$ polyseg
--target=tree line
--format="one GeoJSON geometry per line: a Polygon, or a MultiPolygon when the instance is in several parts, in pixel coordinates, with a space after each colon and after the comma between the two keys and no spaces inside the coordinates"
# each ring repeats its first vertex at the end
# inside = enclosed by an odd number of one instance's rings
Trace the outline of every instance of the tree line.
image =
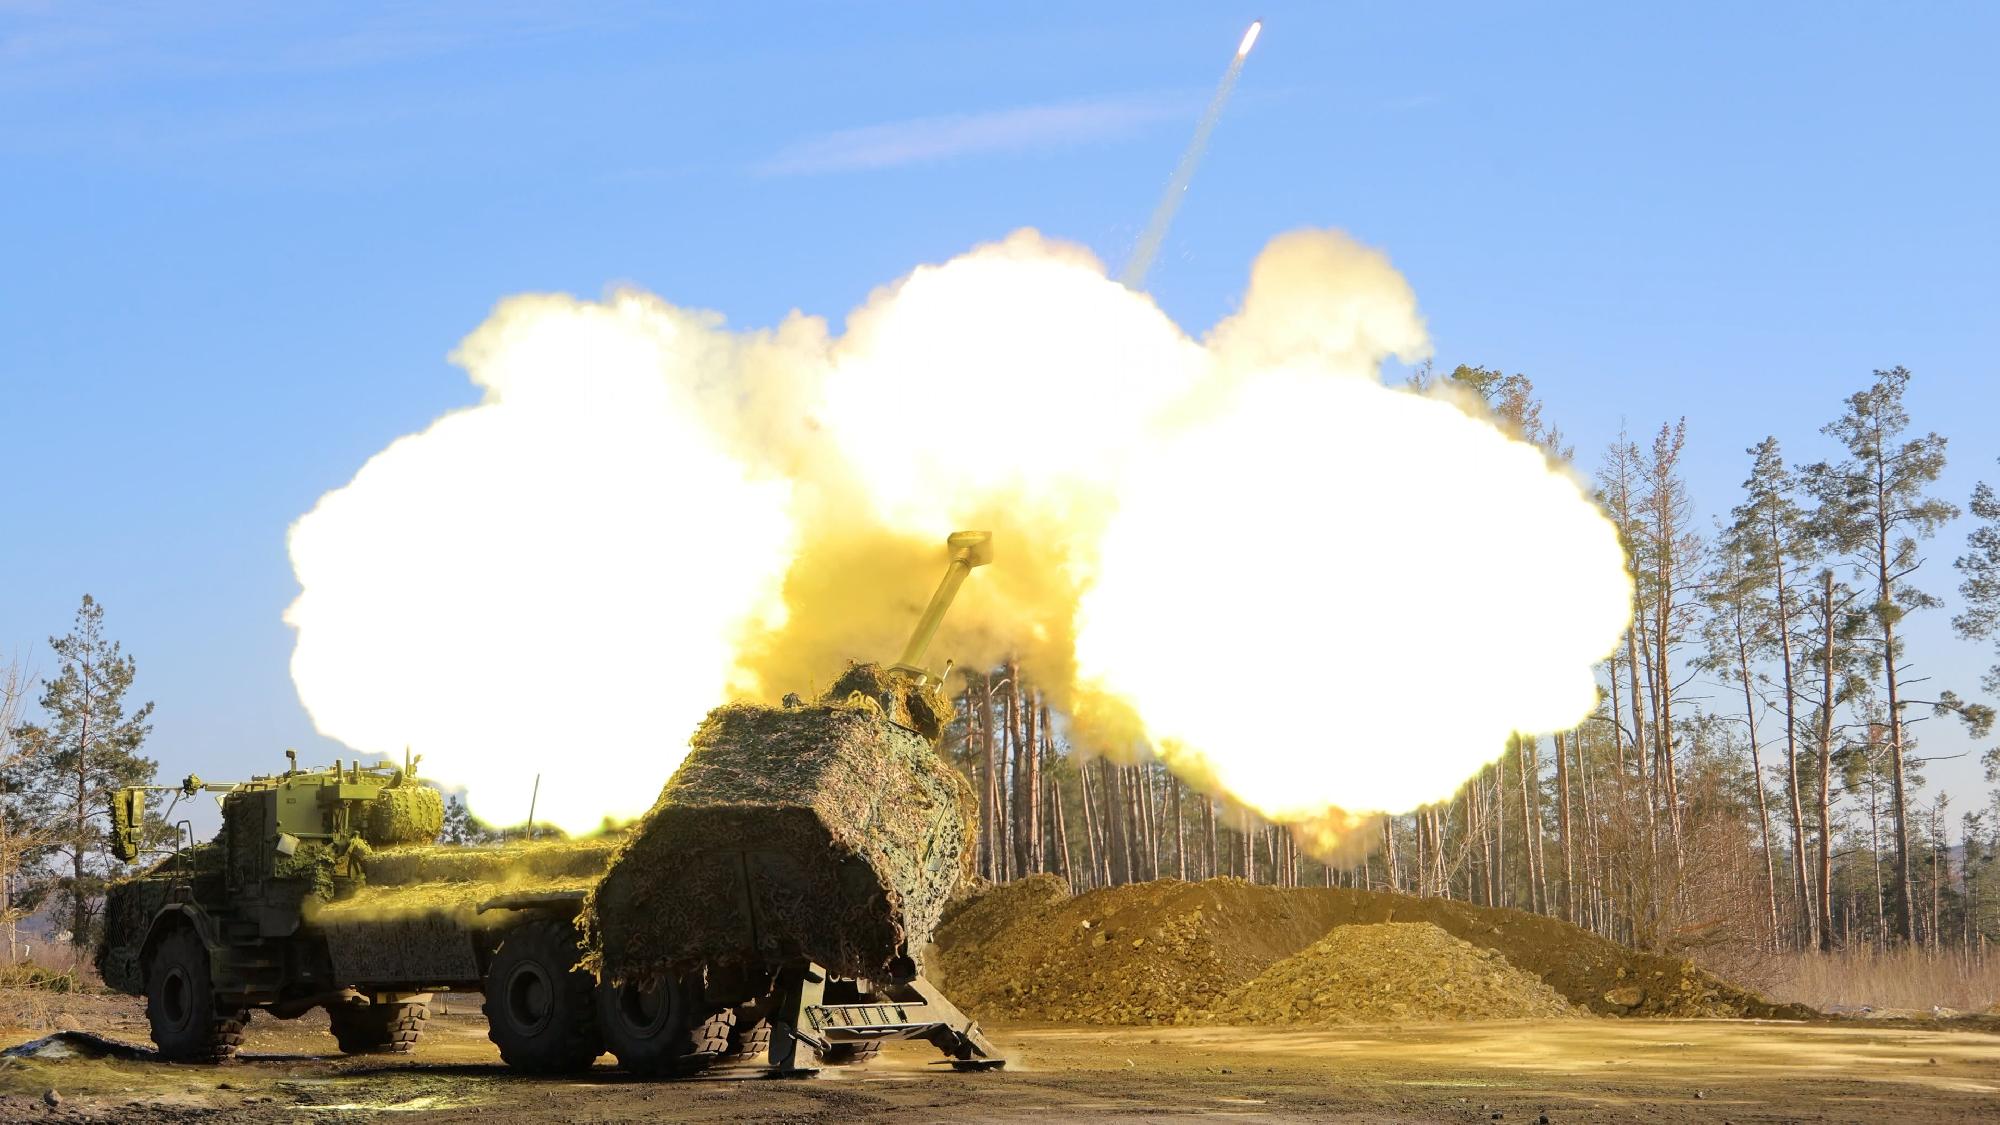
{"type": "MultiPolygon", "coordinates": [[[[969,674],[946,748],[981,796],[978,870],[993,881],[1050,871],[1080,890],[1152,878],[1232,875],[1272,884],[1370,887],[1543,912],[1642,947],[1826,950],[1863,944],[1984,947],[2000,933],[2000,788],[1953,820],[1949,795],[1923,798],[1922,722],[1958,721],[1976,738],[1991,732],[1994,710],[1939,687],[1906,639],[1914,615],[1947,612],[1959,637],[2000,638],[2000,497],[1984,482],[1971,494],[1968,549],[1954,560],[1956,602],[1947,607],[1937,567],[1925,572],[1926,544],[1963,512],[1936,489],[1946,462],[1947,438],[1915,427],[1905,404],[1911,373],[1895,367],[1836,404],[1810,459],[1792,461],[1774,436],[1745,451],[1745,481],[1722,517],[1703,527],[1683,471],[1688,422],[1669,420],[1643,442],[1621,433],[1589,469],[1594,497],[1619,534],[1635,585],[1628,629],[1598,670],[1599,706],[1574,729],[1539,738],[1519,736],[1444,803],[1380,820],[1374,852],[1361,862],[1327,864],[1302,853],[1292,833],[1191,789],[1153,761],[1122,765],[1072,751],[1040,694],[1014,663],[969,674]]],[[[1500,425],[1570,471],[1583,472],[1525,376],[1463,365],[1445,376],[1419,370],[1415,389],[1445,382],[1482,400],[1500,425]]],[[[1984,753],[1988,781],[2000,782],[2000,748],[1984,753]]],[[[2000,693],[2000,662],[1980,686],[2000,693]]]]}
{"type": "MultiPolygon", "coordinates": [[[[977,870],[995,882],[1048,871],[1080,890],[1152,879],[1234,876],[1262,883],[1376,888],[1549,913],[1627,943],[1656,948],[1832,949],[1863,944],[1984,947],[2000,934],[2000,788],[1955,817],[1947,794],[1923,798],[1922,722],[1957,721],[1978,737],[1991,732],[1993,709],[1932,685],[1931,669],[1907,645],[1912,617],[1945,613],[1962,638],[2000,639],[2000,496],[1984,482],[1968,498],[1972,523],[1949,605],[1938,591],[1951,580],[1926,566],[1925,545],[1962,512],[1936,489],[1946,462],[1947,439],[1915,427],[1904,404],[1911,374],[1896,367],[1837,404],[1813,459],[1793,461],[1771,436],[1745,452],[1745,481],[1722,517],[1703,527],[1683,473],[1688,423],[1671,420],[1642,442],[1621,433],[1589,469],[1595,499],[1619,534],[1636,588],[1623,639],[1598,669],[1599,706],[1574,729],[1543,737],[1518,736],[1445,802],[1374,822],[1368,855],[1328,862],[1305,853],[1291,831],[1189,786],[1155,761],[1113,762],[1070,747],[1064,719],[1014,661],[967,673],[943,748],[980,795],[977,870]]],[[[55,668],[43,679],[17,661],[0,667],[0,915],[13,953],[18,919],[47,906],[81,946],[94,940],[104,882],[118,871],[104,840],[104,809],[117,786],[152,783],[158,765],[142,754],[153,705],[127,706],[136,663],[104,633],[104,607],[86,594],[67,635],[49,639],[55,668]]],[[[1505,429],[1576,472],[1575,456],[1524,376],[1462,366],[1445,376],[1419,371],[1418,390],[1444,381],[1477,397],[1505,429]]],[[[471,843],[508,838],[452,800],[444,840],[471,843]]],[[[1988,780],[2000,784],[2000,748],[1984,752],[1988,780]]],[[[1980,689],[2000,693],[2000,655],[1980,689]]]]}

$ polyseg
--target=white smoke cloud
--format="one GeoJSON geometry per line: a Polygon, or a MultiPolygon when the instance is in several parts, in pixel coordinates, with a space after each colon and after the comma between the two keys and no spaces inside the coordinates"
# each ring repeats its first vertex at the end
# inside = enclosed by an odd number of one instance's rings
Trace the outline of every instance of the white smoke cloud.
{"type": "Polygon", "coordinates": [[[701,319],[634,296],[597,304],[552,296],[505,301],[454,357],[486,391],[485,401],[392,444],[295,524],[289,546],[302,592],[285,617],[299,631],[291,672],[318,730],[360,751],[399,757],[405,745],[424,755],[428,774],[467,787],[474,811],[501,824],[526,818],[536,775],[542,775],[536,816],[575,831],[645,811],[684,750],[690,723],[724,694],[740,637],[769,611],[794,545],[786,481],[755,478],[728,454],[692,394],[704,365],[731,350],[701,319]]]}
{"type": "Polygon", "coordinates": [[[796,315],[773,332],[731,333],[715,318],[626,292],[597,303],[543,296],[506,301],[457,353],[487,400],[392,445],[296,524],[290,546],[303,591],[287,618],[300,632],[292,670],[320,730],[365,753],[423,752],[432,776],[468,787],[475,812],[503,823],[521,818],[536,771],[547,816],[573,831],[647,807],[704,710],[735,692],[770,698],[830,681],[846,659],[892,658],[938,571],[942,535],[960,525],[995,529],[999,560],[968,585],[936,651],[975,664],[1015,651],[1092,748],[1124,754],[1139,740],[1163,749],[1190,778],[1275,815],[1398,807],[1444,796],[1517,729],[1559,729],[1589,709],[1589,667],[1616,640],[1626,581],[1608,524],[1542,455],[1456,407],[1378,385],[1379,362],[1429,349],[1413,294],[1382,255],[1327,231],[1284,235],[1256,261],[1242,309],[1197,342],[1083,250],[1025,231],[884,287],[831,336],[820,320],[796,315]],[[1315,699],[1338,716],[1302,727],[1294,720],[1315,699]],[[1375,769],[1393,740],[1397,771],[1375,769]]]}

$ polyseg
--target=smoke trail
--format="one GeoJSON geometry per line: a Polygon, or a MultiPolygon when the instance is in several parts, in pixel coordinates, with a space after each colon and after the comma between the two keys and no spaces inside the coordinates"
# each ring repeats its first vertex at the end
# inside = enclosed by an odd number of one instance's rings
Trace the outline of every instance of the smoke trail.
{"type": "Polygon", "coordinates": [[[1185,194],[1261,28],[1261,20],[1251,25],[1199,121],[1191,141],[1184,151],[1152,216],[1120,278],[1120,283],[1131,289],[1141,289],[1176,215],[1185,194]]]}

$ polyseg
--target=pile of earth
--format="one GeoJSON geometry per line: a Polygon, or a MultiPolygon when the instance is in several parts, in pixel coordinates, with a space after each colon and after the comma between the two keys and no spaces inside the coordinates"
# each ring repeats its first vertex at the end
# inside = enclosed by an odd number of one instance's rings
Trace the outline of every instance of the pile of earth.
{"type": "Polygon", "coordinates": [[[1305,950],[1278,962],[1250,982],[1228,995],[1211,1015],[1220,1022],[1254,1024],[1304,1023],[1319,1024],[1421,1022],[1492,1019],[1573,1018],[1580,1014],[1564,997],[1535,977],[1521,971],[1496,952],[1471,945],[1429,923],[1396,923],[1338,926],[1305,950]]]}
{"type": "Polygon", "coordinates": [[[1072,897],[1062,879],[1046,875],[978,889],[954,905],[937,931],[933,970],[957,1001],[980,1015],[1023,1020],[1109,1024],[1215,1023],[1230,997],[1274,965],[1305,950],[1337,927],[1396,922],[1424,922],[1477,949],[1492,951],[1578,1008],[1601,1015],[1805,1019],[1817,1014],[1800,1005],[1776,1005],[1706,973],[1684,959],[1632,950],[1561,921],[1514,910],[1392,893],[1333,888],[1277,888],[1226,877],[1195,883],[1167,880],[1101,889],[1072,897]]]}

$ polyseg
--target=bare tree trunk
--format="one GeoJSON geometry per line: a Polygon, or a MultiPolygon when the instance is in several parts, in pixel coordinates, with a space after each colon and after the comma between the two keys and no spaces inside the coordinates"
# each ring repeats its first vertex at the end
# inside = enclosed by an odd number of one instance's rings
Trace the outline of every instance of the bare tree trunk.
{"type": "Polygon", "coordinates": [[[1501,891],[1501,901],[1496,905],[1512,905],[1512,890],[1505,879],[1504,852],[1505,814],[1504,757],[1492,767],[1493,776],[1494,814],[1492,819],[1495,841],[1493,864],[1496,874],[1496,881],[1501,891]]]}
{"type": "Polygon", "coordinates": [[[1498,881],[1496,875],[1497,865],[1494,861],[1492,819],[1484,807],[1486,789],[1483,777],[1475,776],[1474,790],[1476,803],[1480,806],[1479,845],[1479,855],[1484,881],[1487,906],[1499,906],[1498,881]]]}
{"type": "MultiPolygon", "coordinates": [[[[1672,585],[1663,585],[1658,595],[1654,641],[1655,651],[1653,667],[1657,682],[1657,694],[1654,713],[1656,723],[1655,748],[1660,757],[1659,773],[1664,783],[1670,836],[1674,845],[1677,871],[1682,861],[1683,851],[1682,807],[1678,784],[1679,775],[1674,751],[1675,743],[1671,716],[1673,687],[1669,648],[1669,637],[1672,596],[1672,585]]],[[[1671,580],[1671,569],[1663,569],[1662,580],[1671,580]]]]}
{"type": "Polygon", "coordinates": [[[1008,829],[1011,818],[1009,814],[1007,766],[1012,740],[1010,722],[998,731],[999,721],[995,714],[995,693],[992,677],[990,672],[985,676],[981,713],[981,723],[986,741],[989,783],[991,790],[993,867],[993,878],[997,883],[1011,880],[1011,843],[1008,829]]]}
{"type": "Polygon", "coordinates": [[[1037,749],[1028,762],[1028,792],[1033,799],[1028,804],[1034,811],[1034,824],[1029,838],[1034,840],[1034,870],[1048,872],[1048,856],[1044,850],[1048,832],[1042,820],[1042,781],[1046,764],[1055,756],[1041,750],[1051,740],[1048,731],[1048,703],[1039,698],[1042,693],[1036,693],[1036,715],[1041,723],[1031,720],[1028,729],[1028,745],[1037,749]]]}
{"type": "MultiPolygon", "coordinates": [[[[1078,763],[1076,772],[1079,780],[1081,807],[1085,821],[1086,848],[1092,887],[1108,885],[1108,877],[1105,873],[1105,859],[1100,837],[1098,822],[1093,804],[1092,785],[1090,779],[1090,762],[1078,763]]],[[[1076,750],[1072,745],[1072,761],[1076,750]]]]}
{"type": "MultiPolygon", "coordinates": [[[[976,739],[975,744],[980,754],[981,807],[980,826],[980,865],[985,878],[995,882],[1002,880],[996,860],[994,817],[997,790],[994,746],[990,733],[990,716],[980,704],[970,704],[967,710],[968,737],[976,739]]],[[[990,673],[981,677],[986,685],[979,698],[983,700],[990,696],[990,673]]],[[[969,704],[972,692],[968,687],[969,704]]]]}
{"type": "Polygon", "coordinates": [[[1881,866],[1881,854],[1879,842],[1878,792],[1879,783],[1871,763],[1868,779],[1871,859],[1874,877],[1877,948],[1885,948],[1887,944],[1888,926],[1885,889],[1881,866]]]}
{"type": "Polygon", "coordinates": [[[1758,739],[1755,704],[1748,653],[1748,639],[1743,618],[1743,608],[1739,599],[1732,604],[1734,633],[1739,660],[1739,674],[1745,699],[1749,746],[1753,767],[1753,777],[1764,858],[1770,945],[1773,951],[1777,951],[1781,932],[1775,886],[1775,871],[1770,823],[1758,739]]]}
{"type": "Polygon", "coordinates": [[[1394,816],[1385,816],[1383,820],[1385,879],[1387,890],[1400,890],[1399,860],[1394,829],[1394,816]]]}
{"type": "Polygon", "coordinates": [[[1125,796],[1120,781],[1120,770],[1105,759],[1098,759],[1105,806],[1104,819],[1107,830],[1107,844],[1111,865],[1109,874],[1111,885],[1121,885],[1133,881],[1132,874],[1129,825],[1125,810],[1125,796]]]}
{"type": "Polygon", "coordinates": [[[1901,718],[1900,681],[1895,633],[1896,613],[1888,611],[1895,606],[1895,556],[1891,545],[1892,505],[1887,483],[1887,460],[1891,455],[1878,440],[1873,449],[1875,496],[1873,514],[1875,527],[1874,558],[1880,626],[1883,645],[1881,654],[1887,705],[1887,723],[1892,772],[1892,812],[1899,898],[1897,925],[1898,936],[1906,943],[1913,941],[1916,925],[1908,826],[1904,742],[1901,718]]]}
{"type": "Polygon", "coordinates": [[[1155,778],[1157,771],[1151,763],[1142,763],[1137,769],[1140,782],[1135,788],[1140,801],[1146,841],[1145,855],[1147,879],[1159,878],[1159,839],[1155,778]]]}
{"type": "MultiPolygon", "coordinates": [[[[1887,728],[1890,744],[1892,775],[1892,821],[1894,836],[1899,907],[1896,924],[1898,937],[1907,944],[1914,941],[1916,928],[1915,899],[1908,839],[1907,795],[1905,781],[1903,733],[1900,718],[1899,679],[1894,656],[1896,652],[1892,619],[1885,617],[1882,627],[1884,642],[1884,671],[1887,699],[1887,728]]],[[[1881,595],[1886,603],[1890,595],[1886,576],[1881,595]]]]}
{"type": "Polygon", "coordinates": [[[1205,836],[1205,857],[1206,861],[1205,874],[1207,878],[1215,878],[1221,874],[1218,864],[1218,846],[1217,829],[1213,799],[1206,795],[1202,796],[1203,831],[1205,836]]]}
{"type": "Polygon", "coordinates": [[[1833,949],[1832,902],[1832,870],[1830,802],[1830,782],[1835,696],[1834,654],[1836,635],[1833,573],[1829,570],[1823,573],[1821,594],[1824,608],[1824,633],[1822,639],[1822,704],[1817,738],[1818,746],[1817,810],[1819,833],[1817,896],[1819,906],[1812,923],[1817,945],[1825,953],[1833,949]]]}
{"type": "Polygon", "coordinates": [[[1563,869],[1561,885],[1562,917],[1574,924],[1578,921],[1575,887],[1575,866],[1571,812],[1571,777],[1563,732],[1556,732],[1553,737],[1557,773],[1558,803],[1558,830],[1563,869]]]}
{"type": "Polygon", "coordinates": [[[1416,877],[1414,891],[1420,897],[1428,896],[1429,862],[1429,852],[1424,812],[1420,809],[1415,815],[1415,830],[1414,837],[1416,877]]]}
{"type": "Polygon", "coordinates": [[[1185,822],[1183,814],[1183,787],[1178,777],[1170,777],[1169,782],[1172,786],[1172,816],[1174,824],[1176,875],[1182,881],[1188,880],[1185,822]]]}
{"type": "Polygon", "coordinates": [[[1939,923],[1939,906],[1940,880],[1939,859],[1944,847],[1943,834],[1940,827],[1940,809],[1934,801],[1931,814],[1930,871],[1930,907],[1928,921],[1928,938],[1933,950],[1940,948],[1939,923]]]}
{"type": "Polygon", "coordinates": [[[1647,726],[1650,720],[1642,705],[1640,677],[1635,628],[1627,633],[1627,658],[1626,663],[1632,719],[1630,732],[1632,736],[1634,755],[1640,785],[1647,797],[1644,818],[1647,831],[1649,849],[1657,846],[1651,782],[1649,778],[1647,726]]]}
{"type": "Polygon", "coordinates": [[[1822,923],[1822,904],[1818,903],[1808,876],[1807,842],[1803,820],[1797,761],[1799,752],[1797,725],[1792,628],[1782,527],[1774,511],[1769,526],[1769,541],[1773,557],[1776,619],[1775,625],[1780,645],[1785,712],[1787,791],[1793,836],[1793,876],[1807,948],[1819,946],[1822,923]]]}
{"type": "MultiPolygon", "coordinates": [[[[1657,881],[1654,875],[1658,866],[1658,836],[1653,789],[1648,770],[1648,749],[1645,736],[1647,721],[1640,691],[1640,677],[1635,633],[1636,629],[1627,634],[1627,667],[1632,720],[1634,755],[1638,770],[1639,789],[1643,799],[1648,872],[1645,908],[1649,934],[1658,917],[1657,881]]],[[[1633,906],[1636,911],[1641,904],[1635,902],[1633,906]]]]}
{"type": "Polygon", "coordinates": [[[1603,902],[1602,861],[1599,828],[1602,807],[1595,800],[1596,784],[1585,760],[1580,733],[1571,739],[1579,785],[1585,830],[1581,842],[1587,903],[1581,917],[1595,932],[1604,933],[1600,914],[1603,902]]]}
{"type": "Polygon", "coordinates": [[[73,877],[70,890],[71,906],[71,945],[80,949],[89,943],[89,916],[86,892],[86,848],[84,842],[88,837],[88,794],[87,751],[81,746],[78,751],[77,785],[72,813],[74,820],[73,834],[67,844],[70,855],[73,877]]]}
{"type": "Polygon", "coordinates": [[[1124,799],[1123,807],[1128,845],[1128,882],[1143,882],[1149,878],[1149,866],[1146,856],[1150,844],[1143,804],[1142,781],[1138,767],[1127,766],[1122,768],[1119,781],[1124,799]]]}
{"type": "Polygon", "coordinates": [[[1244,877],[1253,884],[1257,882],[1257,867],[1254,829],[1249,822],[1249,814],[1245,812],[1241,814],[1243,825],[1241,835],[1244,857],[1244,877]]]}
{"type": "Polygon", "coordinates": [[[1523,841],[1530,911],[1540,913],[1546,913],[1546,891],[1542,875],[1541,838],[1538,803],[1539,789],[1538,780],[1539,742],[1516,734],[1517,766],[1520,774],[1523,841]]]}
{"type": "Polygon", "coordinates": [[[1053,828],[1055,851],[1056,872],[1070,887],[1073,894],[1080,890],[1072,871],[1068,836],[1059,781],[1052,773],[1047,779],[1046,791],[1049,803],[1049,820],[1053,828]]]}

